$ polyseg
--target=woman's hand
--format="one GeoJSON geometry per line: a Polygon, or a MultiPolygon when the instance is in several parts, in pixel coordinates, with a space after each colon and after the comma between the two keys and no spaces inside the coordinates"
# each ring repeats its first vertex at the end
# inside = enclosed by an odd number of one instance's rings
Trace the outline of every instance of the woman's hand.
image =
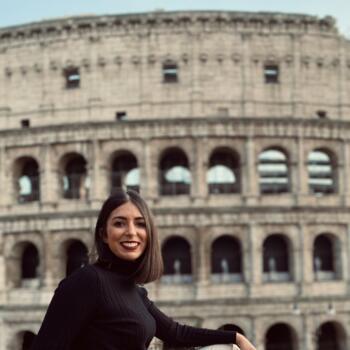
{"type": "Polygon", "coordinates": [[[240,349],[241,350],[256,350],[256,348],[250,343],[248,339],[241,334],[240,333],[236,333],[236,344],[240,349]]]}

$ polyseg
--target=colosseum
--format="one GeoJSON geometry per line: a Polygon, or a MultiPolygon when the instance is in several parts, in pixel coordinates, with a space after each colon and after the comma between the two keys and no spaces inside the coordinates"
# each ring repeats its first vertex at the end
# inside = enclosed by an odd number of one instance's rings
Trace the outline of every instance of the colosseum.
{"type": "MultiPolygon", "coordinates": [[[[139,190],[154,210],[160,233],[166,272],[160,281],[147,286],[150,296],[164,312],[183,323],[210,328],[234,329],[242,332],[262,350],[347,350],[350,345],[350,41],[339,33],[333,18],[279,13],[250,13],[219,11],[183,11],[126,15],[84,16],[44,21],[0,29],[0,175],[2,195],[0,201],[0,350],[27,350],[39,328],[53,292],[59,281],[87,262],[87,254],[92,245],[95,220],[103,200],[118,186],[139,190]]],[[[168,345],[154,339],[151,349],[170,349],[168,345]]]]}

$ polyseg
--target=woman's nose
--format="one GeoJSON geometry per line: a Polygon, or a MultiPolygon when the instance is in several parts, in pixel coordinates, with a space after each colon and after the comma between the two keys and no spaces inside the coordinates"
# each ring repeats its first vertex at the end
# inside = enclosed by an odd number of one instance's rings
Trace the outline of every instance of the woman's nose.
{"type": "Polygon", "coordinates": [[[129,224],[128,222],[128,232],[126,232],[130,235],[135,235],[136,233],[136,228],[134,224],[135,223],[130,222],[129,224]]]}

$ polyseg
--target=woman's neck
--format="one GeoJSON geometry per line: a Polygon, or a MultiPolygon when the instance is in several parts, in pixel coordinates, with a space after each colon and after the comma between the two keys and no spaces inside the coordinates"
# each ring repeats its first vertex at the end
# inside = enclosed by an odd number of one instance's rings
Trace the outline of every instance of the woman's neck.
{"type": "Polygon", "coordinates": [[[103,256],[99,257],[98,264],[109,270],[113,271],[119,274],[124,276],[133,277],[137,270],[140,264],[140,259],[134,260],[126,260],[121,258],[117,256],[110,250],[108,245],[103,253],[103,256]]]}

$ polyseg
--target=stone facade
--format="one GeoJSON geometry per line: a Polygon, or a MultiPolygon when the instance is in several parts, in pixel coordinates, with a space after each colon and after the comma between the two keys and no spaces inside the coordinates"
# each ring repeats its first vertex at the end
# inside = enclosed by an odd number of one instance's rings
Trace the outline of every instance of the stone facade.
{"type": "Polygon", "coordinates": [[[191,276],[188,284],[184,279],[163,280],[148,286],[149,294],[164,312],[185,323],[214,329],[228,324],[240,327],[259,349],[272,349],[273,328],[288,330],[289,350],[321,350],[322,333],[336,337],[329,349],[347,349],[350,343],[350,213],[350,103],[350,43],[338,33],[333,19],[299,15],[217,12],[162,12],[137,15],[68,18],[0,29],[0,179],[2,194],[0,198],[0,350],[21,350],[25,332],[37,333],[54,288],[66,274],[67,252],[73,241],[91,248],[97,211],[111,190],[111,176],[116,159],[123,155],[132,156],[138,166],[140,191],[154,211],[163,246],[173,238],[182,238],[189,246],[191,276]],[[241,261],[238,280],[215,280],[213,270],[213,248],[216,240],[224,236],[239,242],[241,261]],[[237,187],[226,190],[218,179],[209,183],[209,172],[216,164],[227,165],[212,160],[216,153],[234,156],[234,180],[225,182],[237,187]],[[183,185],[181,192],[162,192],[162,170],[171,169],[162,163],[166,157],[183,171],[187,169],[190,179],[178,181],[183,185]],[[286,267],[274,268],[273,255],[269,257],[268,237],[281,238],[285,245],[286,267]],[[70,164],[78,164],[82,159],[84,171],[76,170],[74,174],[84,175],[86,181],[78,193],[68,192],[73,183],[67,174],[70,164]],[[29,246],[39,253],[35,279],[22,263],[29,246]],[[330,268],[322,267],[323,254],[318,255],[317,240],[320,235],[331,257],[330,268]],[[276,152],[269,158],[262,158],[265,151],[276,152]],[[176,163],[180,153],[185,162],[176,163]],[[27,179],[31,186],[20,183],[27,179]]]}

